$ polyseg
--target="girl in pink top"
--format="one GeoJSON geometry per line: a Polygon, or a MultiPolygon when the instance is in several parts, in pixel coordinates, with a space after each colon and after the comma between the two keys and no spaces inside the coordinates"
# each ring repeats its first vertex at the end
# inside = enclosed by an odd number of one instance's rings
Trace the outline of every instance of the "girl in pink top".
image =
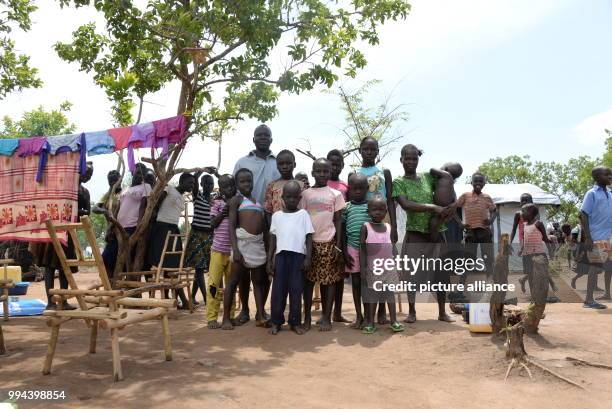
{"type": "Polygon", "coordinates": [[[303,192],[299,207],[307,211],[311,219],[315,231],[312,237],[312,266],[306,274],[304,289],[304,322],[303,326],[307,331],[311,326],[311,309],[313,298],[313,291],[315,283],[320,283],[323,311],[319,327],[320,331],[331,331],[331,311],[335,293],[335,285],[343,279],[342,252],[342,239],[341,218],[345,203],[341,193],[327,186],[331,173],[331,165],[327,159],[321,158],[313,162],[312,173],[316,184],[303,192]]]}
{"type": "Polygon", "coordinates": [[[373,221],[367,222],[361,227],[360,263],[362,283],[362,295],[365,307],[365,312],[363,333],[370,334],[375,333],[374,316],[376,307],[379,302],[387,302],[392,332],[400,332],[405,329],[397,320],[394,293],[385,289],[383,285],[394,284],[398,283],[397,271],[377,271],[377,268],[381,268],[381,260],[394,259],[395,248],[391,240],[391,226],[383,221],[387,213],[387,204],[385,199],[378,195],[368,201],[368,213],[373,221]]]}
{"type": "MultiPolygon", "coordinates": [[[[525,270],[530,285],[530,289],[533,289],[532,283],[534,268],[534,258],[542,255],[548,267],[548,255],[547,244],[551,244],[549,238],[546,232],[544,224],[538,218],[539,212],[537,206],[531,203],[522,206],[522,218],[524,221],[521,254],[523,257],[525,270]]],[[[548,277],[551,288],[556,292],[556,286],[550,277],[548,277]]],[[[525,292],[525,280],[523,277],[520,281],[522,291],[525,292]]]]}

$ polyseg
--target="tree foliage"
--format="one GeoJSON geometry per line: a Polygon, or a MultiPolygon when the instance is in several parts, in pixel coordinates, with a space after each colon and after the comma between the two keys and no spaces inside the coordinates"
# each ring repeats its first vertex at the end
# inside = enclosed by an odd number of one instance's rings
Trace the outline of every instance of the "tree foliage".
{"type": "Polygon", "coordinates": [[[60,104],[59,108],[48,111],[41,106],[29,112],[25,112],[20,120],[14,120],[7,116],[2,119],[2,128],[0,128],[0,138],[27,138],[33,136],[52,136],[73,133],[76,128],[74,124],[70,123],[66,115],[70,110],[72,106],[70,102],[66,101],[60,104]]]}
{"type": "Polygon", "coordinates": [[[9,36],[16,27],[27,32],[31,27],[30,14],[37,9],[32,0],[0,0],[0,100],[5,98],[7,94],[13,91],[33,87],[37,88],[41,86],[42,82],[37,76],[37,69],[29,66],[29,57],[23,54],[19,54],[15,48],[15,43],[9,36]]]}
{"type": "MultiPolygon", "coordinates": [[[[578,223],[579,207],[585,194],[593,185],[591,174],[592,168],[602,163],[602,159],[585,156],[570,159],[565,163],[532,161],[529,156],[518,156],[514,155],[503,158],[499,157],[491,159],[479,166],[479,171],[486,175],[488,183],[530,183],[538,186],[546,191],[559,197],[561,205],[550,210],[549,217],[553,220],[574,224],[578,223]]],[[[610,157],[610,137],[606,143],[607,150],[604,155],[610,157]]]]}
{"type": "Polygon", "coordinates": [[[149,0],[146,7],[137,7],[132,1],[90,0],[59,0],[62,5],[86,6],[91,4],[105,16],[107,24],[103,33],[91,22],[74,30],[72,43],[58,43],[55,48],[62,59],[79,63],[82,70],[94,73],[95,82],[104,88],[113,103],[115,120],[123,124],[131,122],[132,101],[159,90],[170,81],[179,79],[184,85],[178,112],[192,112],[200,126],[206,126],[212,120],[249,116],[265,122],[274,116],[279,91],[299,92],[313,88],[316,84],[333,85],[341,68],[346,75],[353,76],[366,62],[363,54],[354,44],[359,41],[373,45],[378,43],[377,27],[384,21],[405,18],[410,6],[403,0],[359,0],[345,1],[295,0],[171,1],[149,0]],[[281,50],[280,55],[286,57],[282,65],[276,67],[269,63],[274,49],[281,50]]]}
{"type": "Polygon", "coordinates": [[[331,93],[339,96],[342,108],[345,114],[345,126],[340,129],[345,139],[344,152],[352,152],[355,160],[355,165],[360,165],[361,159],[357,152],[362,139],[366,137],[372,137],[378,141],[380,150],[378,161],[382,160],[391,150],[394,144],[398,142],[403,136],[397,126],[405,123],[409,117],[402,104],[390,106],[391,95],[387,96],[379,105],[372,107],[368,106],[364,101],[371,93],[373,87],[380,85],[381,80],[370,80],[353,92],[342,85],[331,93]]]}
{"type": "MultiPolygon", "coordinates": [[[[342,75],[353,77],[367,62],[357,45],[377,45],[379,25],[387,21],[405,18],[410,8],[406,0],[173,0],[149,0],[145,3],[128,0],[58,0],[63,7],[93,7],[103,15],[106,23],[102,30],[91,23],[80,26],[74,31],[71,43],[56,43],[55,48],[61,59],[79,64],[81,71],[92,73],[95,83],[104,89],[113,106],[113,115],[116,123],[124,125],[133,122],[132,109],[136,101],[174,81],[179,81],[181,86],[176,113],[188,116],[188,135],[213,135],[217,133],[211,126],[250,117],[266,122],[277,113],[276,103],[281,92],[299,93],[320,84],[329,87],[342,75]]],[[[175,173],[185,170],[175,168],[184,144],[172,148],[169,158],[153,158],[151,162],[159,182],[151,194],[142,222],[129,240],[129,248],[141,240],[162,190],[175,173]]],[[[118,266],[127,258],[127,249],[122,249],[118,266]]],[[[136,268],[143,257],[137,255],[136,268]]],[[[120,241],[128,236],[120,232],[120,241]]]]}

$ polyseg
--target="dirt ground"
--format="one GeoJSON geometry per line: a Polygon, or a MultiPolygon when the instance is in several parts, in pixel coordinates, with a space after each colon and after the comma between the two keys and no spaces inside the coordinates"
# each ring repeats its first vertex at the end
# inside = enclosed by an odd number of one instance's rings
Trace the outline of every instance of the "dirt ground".
{"type": "MultiPolygon", "coordinates": [[[[385,328],[367,337],[343,324],[336,324],[330,333],[321,333],[314,329],[302,337],[285,330],[273,337],[252,322],[232,331],[207,330],[203,308],[194,313],[176,312],[170,322],[174,360],[164,362],[160,323],[149,322],[129,327],[122,332],[121,347],[124,382],[113,383],[109,334],[100,331],[97,354],[88,355],[89,333],[82,321],[72,321],[62,327],[51,375],[45,377],[40,373],[50,332],[42,317],[14,318],[3,324],[8,355],[0,357],[0,402],[8,400],[8,390],[65,390],[66,400],[18,402],[18,408],[213,408],[311,408],[488,408],[611,408],[612,370],[576,366],[564,359],[569,356],[612,365],[612,309],[597,311],[585,309],[578,303],[561,303],[548,306],[538,335],[525,337],[526,351],[538,361],[583,385],[586,392],[533,368],[534,380],[515,369],[506,384],[503,379],[507,364],[503,344],[492,340],[489,334],[471,334],[457,315],[457,322],[450,324],[436,321],[436,304],[426,303],[417,305],[418,323],[407,326],[405,333],[393,335],[385,328]]],[[[558,279],[561,299],[579,301],[587,278],[579,279],[580,288],[575,292],[568,287],[569,271],[564,271],[558,279]]],[[[42,282],[30,286],[28,298],[43,298],[44,289],[42,282]]],[[[350,292],[345,290],[344,314],[348,319],[354,317],[350,292]]],[[[76,278],[83,285],[96,280],[95,274],[80,272],[76,278]]],[[[510,276],[514,282],[520,275],[510,276]]]]}

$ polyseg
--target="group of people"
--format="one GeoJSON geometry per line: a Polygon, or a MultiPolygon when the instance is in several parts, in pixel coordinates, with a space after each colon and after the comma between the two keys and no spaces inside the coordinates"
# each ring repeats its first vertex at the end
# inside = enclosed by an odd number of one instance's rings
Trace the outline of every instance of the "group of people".
{"type": "MultiPolygon", "coordinates": [[[[361,166],[350,173],[347,182],[340,180],[344,165],[344,153],[336,149],[313,161],[311,176],[315,179],[312,187],[306,174],[294,175],[297,160],[291,151],[283,150],[274,155],[271,150],[272,132],[268,126],[260,125],[255,130],[253,140],[255,149],[236,163],[232,174],[220,175],[211,167],[195,174],[183,173],[177,186],[166,186],[149,230],[145,268],[158,264],[167,232],[179,233],[179,219],[184,211],[184,193],[192,192],[194,212],[184,260],[196,271],[192,294],[178,293],[183,307],[190,295],[195,303],[198,290],[203,294],[208,328],[231,329],[250,321],[249,296],[252,283],[256,309],[254,318],[257,326],[268,327],[271,334],[277,334],[285,322],[285,310],[289,299],[288,328],[300,335],[312,327],[311,311],[315,286],[320,288],[322,312],[318,325],[320,331],[330,331],[333,322],[349,322],[341,315],[345,279],[350,277],[356,318],[351,326],[368,334],[375,332],[378,325],[389,325],[393,332],[405,329],[397,317],[394,293],[374,291],[373,263],[376,258],[394,258],[398,236],[396,205],[406,213],[405,235],[400,254],[410,257],[434,257],[441,243],[463,243],[470,254],[476,254],[479,246],[486,262],[487,275],[493,271],[492,226],[498,214],[492,198],[482,191],[486,181],[486,175],[475,173],[471,178],[473,189],[457,198],[452,185],[463,171],[459,163],[449,163],[426,172],[418,172],[419,160],[423,152],[411,143],[402,147],[400,158],[405,174],[393,179],[391,173],[377,164],[379,146],[375,138],[365,137],[360,144],[361,166]],[[242,310],[236,313],[234,299],[238,291],[242,310]],[[271,316],[264,310],[271,289],[271,316]],[[218,189],[215,193],[212,173],[218,176],[218,189]],[[203,277],[208,272],[208,286],[203,277]],[[223,312],[219,323],[221,304],[223,312]]],[[[610,168],[597,168],[592,171],[597,186],[587,193],[582,209],[584,237],[591,250],[598,249],[600,256],[588,281],[597,280],[597,272],[606,269],[607,296],[609,297],[612,207],[610,199],[610,168]]],[[[530,280],[534,259],[546,258],[551,240],[538,216],[538,210],[529,194],[521,196],[521,211],[516,215],[511,242],[518,231],[526,276],[520,280],[523,286],[530,280]]],[[[154,174],[144,166],[138,165],[129,188],[115,190],[117,208],[112,210],[120,224],[131,234],[138,224],[155,181],[154,174]]],[[[114,271],[118,243],[110,231],[103,255],[108,272],[114,271]]],[[[438,319],[447,322],[454,321],[446,312],[447,292],[437,290],[438,319]]],[[[449,271],[435,271],[433,275],[417,275],[416,280],[450,283],[449,271]]],[[[408,291],[409,311],[403,322],[413,323],[417,320],[415,291],[408,291]]],[[[590,291],[584,306],[599,308],[590,291]]],[[[116,186],[118,175],[111,172],[108,186],[116,186]]],[[[104,206],[104,197],[98,206],[104,206]]]]}

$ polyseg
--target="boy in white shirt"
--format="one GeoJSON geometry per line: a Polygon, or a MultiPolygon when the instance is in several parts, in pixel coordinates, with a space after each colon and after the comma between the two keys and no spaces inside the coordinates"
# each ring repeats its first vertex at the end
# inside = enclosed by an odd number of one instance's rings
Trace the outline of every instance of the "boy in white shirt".
{"type": "Polygon", "coordinates": [[[273,280],[271,300],[271,326],[269,333],[275,336],[280,330],[282,325],[285,321],[284,313],[288,294],[290,308],[288,322],[291,330],[301,336],[305,331],[301,324],[301,302],[303,290],[304,272],[309,270],[311,261],[313,227],[310,216],[305,210],[297,208],[301,198],[301,185],[295,180],[284,184],[282,196],[285,205],[282,211],[278,211],[273,214],[270,229],[267,270],[273,280]]]}

